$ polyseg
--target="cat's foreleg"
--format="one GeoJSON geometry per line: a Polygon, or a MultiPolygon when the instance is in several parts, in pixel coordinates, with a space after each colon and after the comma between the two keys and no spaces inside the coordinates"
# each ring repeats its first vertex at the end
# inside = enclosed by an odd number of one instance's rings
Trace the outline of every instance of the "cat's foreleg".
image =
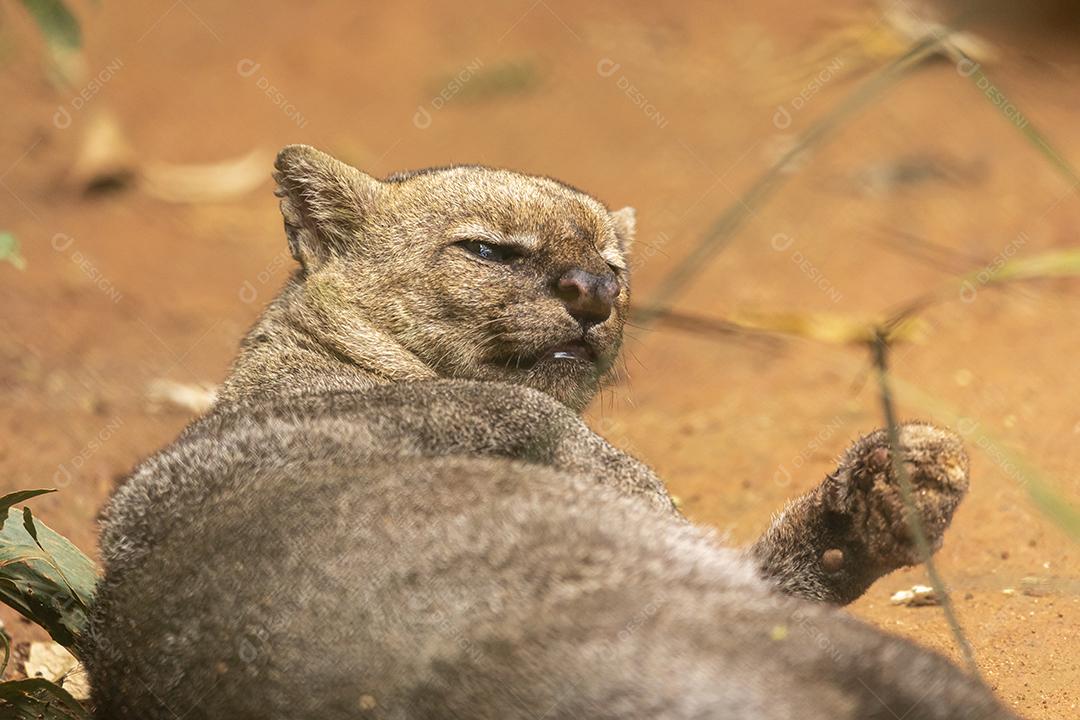
{"type": "MultiPolygon", "coordinates": [[[[919,563],[921,558],[907,520],[907,511],[894,469],[886,431],[879,430],[859,439],[845,452],[836,471],[814,489],[789,503],[767,530],[747,551],[766,577],[783,592],[816,601],[845,604],[859,597],[876,579],[896,569],[919,563]]],[[[954,511],[968,488],[968,460],[960,439],[952,432],[924,423],[906,423],[899,428],[899,445],[913,492],[912,499],[931,551],[939,549],[954,511]]]]}

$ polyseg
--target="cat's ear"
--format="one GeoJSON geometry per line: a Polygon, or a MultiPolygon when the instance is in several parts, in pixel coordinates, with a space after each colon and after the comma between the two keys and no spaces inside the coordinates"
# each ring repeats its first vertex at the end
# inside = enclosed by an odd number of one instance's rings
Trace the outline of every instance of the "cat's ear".
{"type": "Polygon", "coordinates": [[[614,227],[614,231],[619,243],[620,249],[625,258],[629,256],[635,234],[636,226],[636,212],[634,208],[630,207],[626,207],[609,213],[611,219],[614,227]]]}
{"type": "Polygon", "coordinates": [[[376,200],[383,186],[380,181],[326,154],[306,145],[292,145],[284,148],[277,156],[273,176],[278,186],[274,194],[281,198],[280,206],[291,254],[308,271],[313,271],[333,256],[342,254],[359,239],[363,216],[376,200]]]}

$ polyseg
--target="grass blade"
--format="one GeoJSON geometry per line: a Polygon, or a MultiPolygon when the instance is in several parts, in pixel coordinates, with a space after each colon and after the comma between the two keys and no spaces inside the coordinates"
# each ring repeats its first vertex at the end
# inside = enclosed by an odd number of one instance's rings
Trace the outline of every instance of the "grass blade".
{"type": "Polygon", "coordinates": [[[33,18],[50,46],[67,50],[78,50],[82,45],[82,38],[81,31],[78,21],[62,0],[22,0],[22,4],[33,18]]]}
{"type": "Polygon", "coordinates": [[[26,259],[22,256],[17,238],[11,232],[2,231],[0,234],[0,262],[7,262],[13,265],[17,269],[24,270],[26,266],[26,259]]]}
{"type": "Polygon", "coordinates": [[[806,151],[821,144],[849,119],[894,85],[911,70],[938,52],[941,46],[939,38],[927,37],[913,44],[905,53],[877,72],[824,117],[805,131],[793,148],[786,153],[758,178],[746,193],[724,211],[689,254],[662,280],[651,301],[637,316],[643,325],[648,325],[667,309],[678,295],[705,269],[710,259],[727,244],[749,215],[767,199],[783,182],[785,169],[806,151]]]}
{"type": "Polygon", "coordinates": [[[907,511],[906,518],[918,551],[926,568],[929,579],[939,600],[946,619],[972,676],[979,679],[980,672],[971,646],[959,622],[945,583],[937,568],[913,498],[913,490],[901,452],[899,440],[899,424],[896,416],[892,393],[889,382],[888,363],[888,343],[885,335],[879,335],[871,345],[875,366],[878,372],[879,391],[886,427],[894,473],[897,477],[903,502],[907,511]]]}
{"type": "Polygon", "coordinates": [[[59,685],[42,678],[29,678],[0,683],[0,717],[12,720],[90,720],[91,716],[81,704],[59,685]]]}

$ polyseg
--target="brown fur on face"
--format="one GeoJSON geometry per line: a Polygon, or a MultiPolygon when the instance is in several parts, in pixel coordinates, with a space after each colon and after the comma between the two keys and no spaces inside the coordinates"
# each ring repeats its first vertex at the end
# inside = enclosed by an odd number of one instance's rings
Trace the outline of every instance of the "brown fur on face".
{"type": "Polygon", "coordinates": [[[396,380],[398,368],[418,374],[417,364],[439,377],[508,381],[540,389],[579,411],[589,402],[612,367],[619,348],[629,295],[626,259],[635,224],[632,208],[611,212],[593,197],[554,180],[479,166],[456,166],[395,175],[382,182],[309,147],[292,145],[282,151],[275,166],[291,253],[301,263],[303,291],[293,300],[308,304],[307,315],[322,318],[309,323],[327,344],[348,357],[360,356],[369,370],[396,380]],[[619,284],[609,318],[585,325],[573,317],[556,291],[559,279],[575,268],[619,284]],[[518,256],[503,263],[482,259],[461,245],[471,240],[513,250],[518,256]],[[585,358],[557,359],[553,351],[568,344],[585,344],[585,358]],[[396,346],[372,349],[372,343],[396,346]]]}

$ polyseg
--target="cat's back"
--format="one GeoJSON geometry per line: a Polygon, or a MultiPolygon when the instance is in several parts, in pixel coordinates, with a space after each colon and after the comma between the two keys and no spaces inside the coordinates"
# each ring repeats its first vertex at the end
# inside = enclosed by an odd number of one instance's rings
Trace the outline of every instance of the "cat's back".
{"type": "MultiPolygon", "coordinates": [[[[590,451],[592,439],[541,400],[493,389],[485,402],[467,386],[423,384],[373,394],[349,393],[221,409],[191,426],[174,444],[140,466],[112,503],[102,546],[107,570],[97,595],[85,655],[100,719],[251,718],[411,718],[461,717],[533,720],[537,717],[683,718],[724,717],[886,718],[876,697],[896,684],[882,669],[909,666],[913,688],[952,670],[945,661],[883,636],[830,609],[772,595],[743,556],[603,477],[622,460],[590,451]],[[575,465],[575,453],[602,459],[589,469],[575,465]]],[[[988,700],[957,681],[958,703],[979,716],[988,700]]]]}
{"type": "Polygon", "coordinates": [[[567,446],[596,460],[580,420],[540,393],[488,383],[435,382],[223,406],[190,426],[174,443],[140,465],[110,503],[102,544],[106,573],[96,598],[87,663],[104,717],[170,717],[190,711],[192,717],[351,717],[374,701],[385,718],[443,706],[447,702],[488,705],[477,717],[509,717],[502,687],[542,700],[589,665],[576,651],[582,635],[596,635],[597,650],[614,659],[619,635],[631,626],[646,637],[672,578],[732,591],[737,598],[766,594],[751,566],[675,517],[597,479],[605,465],[582,471],[567,446]],[[529,668],[553,663],[561,674],[536,684],[529,668]]]}
{"type": "MultiPolygon", "coordinates": [[[[659,637],[656,613],[681,590],[669,583],[707,584],[718,598],[725,588],[740,600],[765,593],[753,571],[732,552],[717,548],[705,534],[591,479],[543,465],[499,458],[467,456],[372,458],[361,464],[314,454],[302,463],[232,464],[233,480],[202,488],[202,497],[165,527],[138,561],[110,566],[97,600],[95,622],[90,670],[96,692],[110,703],[104,717],[162,717],[191,711],[191,717],[352,717],[373,701],[382,711],[372,717],[402,717],[414,712],[437,712],[447,704],[481,704],[489,709],[473,717],[506,717],[518,701],[500,694],[517,691],[528,705],[548,697],[550,687],[568,687],[593,661],[579,654],[582,638],[594,638],[599,659],[613,659],[626,649],[618,641],[627,632],[659,637]],[[162,707],[152,690],[169,687],[170,707],[162,707]]],[[[618,680],[628,688],[659,669],[644,665],[618,680]]]]}
{"type": "Polygon", "coordinates": [[[113,572],[138,561],[157,541],[196,512],[207,510],[208,498],[250,488],[252,477],[275,471],[296,472],[300,486],[310,483],[306,468],[339,466],[354,469],[381,462],[426,458],[437,464],[446,458],[491,457],[553,467],[592,478],[592,482],[613,485],[628,494],[644,496],[651,505],[673,512],[665,487],[646,466],[610,446],[593,432],[572,412],[546,394],[524,387],[495,382],[439,380],[384,385],[366,389],[249,399],[220,405],[187,427],[176,440],[138,465],[113,495],[103,514],[101,552],[107,568],[113,572]]]}
{"type": "MultiPolygon", "coordinates": [[[[353,719],[470,717],[479,720],[534,720],[538,717],[655,718],[887,718],[876,696],[896,683],[885,670],[905,666],[914,688],[951,670],[946,661],[882,635],[834,610],[771,594],[737,552],[720,547],[704,532],[586,477],[537,464],[492,457],[414,457],[373,461],[361,466],[322,460],[295,467],[259,468],[240,482],[207,491],[201,509],[180,519],[142,561],[102,583],[95,609],[88,663],[101,718],[353,719]]],[[[961,683],[954,685],[977,718],[988,701],[961,683]]],[[[946,717],[930,711],[919,718],[946,717]]]]}
{"type": "Polygon", "coordinates": [[[190,512],[202,504],[209,493],[224,491],[254,473],[317,463],[337,463],[353,467],[391,458],[492,454],[542,459],[567,431],[580,431],[582,425],[570,412],[539,392],[511,385],[462,381],[432,381],[384,385],[366,389],[250,398],[216,405],[211,412],[190,424],[177,439],[136,466],[113,495],[103,514],[102,551],[107,565],[144,540],[148,545],[175,516],[190,512]]]}

